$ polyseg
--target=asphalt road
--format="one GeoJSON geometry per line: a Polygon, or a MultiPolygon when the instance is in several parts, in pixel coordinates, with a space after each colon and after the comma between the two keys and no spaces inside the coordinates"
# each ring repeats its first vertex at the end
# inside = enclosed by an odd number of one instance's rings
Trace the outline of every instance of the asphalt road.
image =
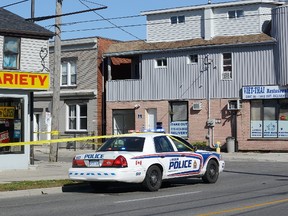
{"type": "Polygon", "coordinates": [[[90,187],[84,184],[75,186],[64,186],[62,194],[44,194],[40,196],[36,196],[6,199],[1,200],[0,207],[0,215],[3,216],[29,216],[57,216],[76,216],[80,215],[91,216],[111,216],[162,215],[169,216],[182,215],[180,216],[193,215],[201,216],[208,215],[235,215],[256,216],[287,215],[288,209],[288,184],[287,163],[257,162],[232,162],[226,163],[226,170],[220,177],[216,184],[205,184],[196,179],[177,180],[170,185],[165,185],[157,192],[146,192],[138,185],[118,185],[103,191],[97,192],[93,191],[90,187]]]}

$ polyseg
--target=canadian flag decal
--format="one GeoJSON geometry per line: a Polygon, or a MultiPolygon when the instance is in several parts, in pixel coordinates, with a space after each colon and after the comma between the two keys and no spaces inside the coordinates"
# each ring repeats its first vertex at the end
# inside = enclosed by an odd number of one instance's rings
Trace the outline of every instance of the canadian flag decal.
{"type": "Polygon", "coordinates": [[[136,161],[136,165],[142,165],[142,161],[136,161]]]}

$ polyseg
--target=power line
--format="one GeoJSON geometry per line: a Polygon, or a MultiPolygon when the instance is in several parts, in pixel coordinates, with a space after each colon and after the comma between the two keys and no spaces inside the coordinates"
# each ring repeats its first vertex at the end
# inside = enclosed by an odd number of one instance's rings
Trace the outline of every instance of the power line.
{"type": "MultiPolygon", "coordinates": [[[[115,27],[126,33],[135,38],[139,40],[143,40],[133,34],[118,26],[109,20],[108,21],[105,17],[94,11],[93,11],[96,15],[100,16],[100,17],[108,22],[115,27]]],[[[79,0],[79,2],[88,8],[90,8],[89,6],[82,2],[85,1],[83,0],[79,0]]],[[[88,0],[85,0],[86,1],[88,0]]]]}
{"type": "Polygon", "coordinates": [[[18,2],[17,2],[6,5],[1,7],[2,8],[4,8],[16,5],[17,4],[23,3],[29,1],[27,0],[23,0],[18,2]]]}

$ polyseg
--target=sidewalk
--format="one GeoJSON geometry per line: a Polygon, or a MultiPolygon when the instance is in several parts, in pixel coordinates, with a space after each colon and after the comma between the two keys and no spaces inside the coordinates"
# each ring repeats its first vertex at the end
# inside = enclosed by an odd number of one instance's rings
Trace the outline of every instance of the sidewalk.
{"type": "MultiPolygon", "coordinates": [[[[71,166],[71,162],[48,162],[48,156],[46,161],[42,160],[38,161],[35,161],[35,164],[30,166],[29,170],[5,171],[0,171],[0,184],[12,182],[17,181],[25,181],[45,180],[64,179],[68,179],[68,170],[71,166]]],[[[223,152],[222,155],[226,163],[229,163],[229,161],[242,161],[275,162],[288,162],[288,153],[243,153],[239,152],[231,153],[227,153],[223,152]]],[[[38,189],[23,191],[4,192],[0,192],[0,199],[5,198],[19,196],[24,196],[39,195],[47,193],[57,193],[55,192],[61,193],[63,188],[51,188],[49,189],[38,189]]],[[[89,152],[89,150],[76,150],[78,151],[64,149],[59,151],[59,157],[67,157],[67,160],[72,160],[73,156],[86,152],[89,152]]],[[[38,157],[42,156],[43,157],[48,155],[48,153],[44,148],[36,151],[38,157]]]]}

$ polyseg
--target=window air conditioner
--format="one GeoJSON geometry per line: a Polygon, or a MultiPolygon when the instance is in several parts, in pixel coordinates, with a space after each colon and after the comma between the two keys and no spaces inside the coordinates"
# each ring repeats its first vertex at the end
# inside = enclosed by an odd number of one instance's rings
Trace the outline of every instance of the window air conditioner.
{"type": "Polygon", "coordinates": [[[192,105],[193,110],[202,110],[202,103],[200,102],[196,102],[198,103],[193,103],[193,107],[192,105]]]}
{"type": "Polygon", "coordinates": [[[232,100],[228,100],[227,109],[228,110],[240,110],[242,108],[242,104],[240,99],[236,99],[232,100]]]}

